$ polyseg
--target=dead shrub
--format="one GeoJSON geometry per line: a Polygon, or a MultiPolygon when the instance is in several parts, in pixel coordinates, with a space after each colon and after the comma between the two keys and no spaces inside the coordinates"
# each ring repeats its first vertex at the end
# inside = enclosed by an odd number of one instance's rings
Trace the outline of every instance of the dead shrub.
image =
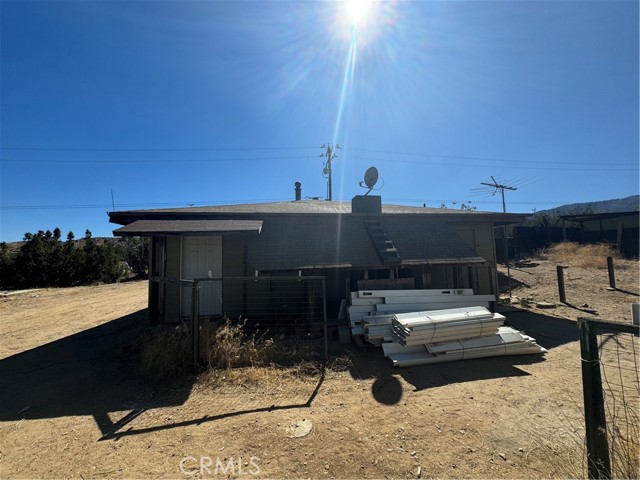
{"type": "MultiPolygon", "coordinates": [[[[317,360],[318,355],[308,342],[288,338],[284,336],[273,338],[268,336],[268,332],[258,332],[247,327],[246,321],[234,322],[227,318],[217,322],[202,322],[200,328],[200,354],[206,370],[199,376],[199,383],[211,386],[217,386],[223,381],[240,385],[268,382],[286,377],[302,379],[317,376],[322,367],[317,360]]],[[[192,372],[192,344],[191,329],[184,325],[172,329],[161,326],[149,330],[141,340],[141,362],[143,372],[153,378],[160,380],[179,380],[192,372]]]]}
{"type": "Polygon", "coordinates": [[[308,361],[317,359],[319,355],[308,341],[295,337],[287,337],[286,335],[270,336],[268,331],[257,331],[250,327],[245,320],[234,322],[227,318],[220,322],[206,323],[201,326],[201,354],[208,367],[226,369],[251,366],[255,367],[269,365],[289,366],[302,364],[308,361]]]}
{"type": "Polygon", "coordinates": [[[191,337],[188,329],[178,328],[170,328],[159,326],[148,331],[141,339],[140,357],[142,371],[154,379],[178,379],[189,373],[191,368],[191,337]]]}
{"type": "MultiPolygon", "coordinates": [[[[580,244],[573,242],[560,242],[538,252],[537,257],[542,260],[547,260],[556,263],[576,267],[584,268],[607,269],[607,257],[611,256],[618,259],[618,255],[613,246],[605,243],[591,244],[580,244]]],[[[616,268],[623,268],[626,266],[624,263],[616,264],[616,268]]]]}
{"type": "Polygon", "coordinates": [[[200,334],[201,342],[201,354],[208,367],[226,369],[241,367],[268,365],[272,360],[277,350],[276,342],[264,334],[260,335],[256,332],[249,333],[245,332],[246,322],[234,324],[228,318],[219,323],[206,323],[202,325],[200,334]]]}

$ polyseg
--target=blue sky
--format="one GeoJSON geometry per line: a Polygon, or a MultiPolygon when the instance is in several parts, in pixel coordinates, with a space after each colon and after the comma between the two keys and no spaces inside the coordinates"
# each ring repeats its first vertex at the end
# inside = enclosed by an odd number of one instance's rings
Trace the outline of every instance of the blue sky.
{"type": "Polygon", "coordinates": [[[374,164],[380,172],[379,191],[384,203],[457,207],[463,202],[484,210],[501,211],[501,201],[488,190],[475,190],[491,177],[519,189],[506,195],[508,212],[530,212],[568,203],[601,200],[638,194],[639,102],[638,1],[411,1],[374,3],[357,24],[347,14],[345,2],[91,1],[1,1],[0,176],[0,241],[20,240],[25,232],[58,227],[81,236],[87,227],[97,236],[112,235],[105,211],[112,210],[112,189],[117,210],[210,204],[248,203],[294,199],[294,181],[301,181],[303,197],[326,197],[321,144],[330,142],[342,145],[333,164],[333,199],[342,201],[364,192],[358,185],[366,169],[374,164]]]}

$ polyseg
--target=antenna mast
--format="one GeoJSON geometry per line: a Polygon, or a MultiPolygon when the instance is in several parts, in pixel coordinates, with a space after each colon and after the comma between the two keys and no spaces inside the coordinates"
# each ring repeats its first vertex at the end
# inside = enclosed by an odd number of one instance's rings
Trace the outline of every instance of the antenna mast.
{"type": "Polygon", "coordinates": [[[327,196],[326,200],[332,201],[332,161],[339,156],[334,153],[334,148],[338,149],[342,148],[336,143],[335,147],[331,144],[326,144],[320,148],[326,148],[325,153],[321,154],[320,157],[324,157],[327,159],[323,167],[323,175],[327,180],[327,196]]]}
{"type": "Polygon", "coordinates": [[[487,186],[491,187],[495,189],[492,195],[496,193],[499,189],[501,192],[503,208],[503,213],[506,213],[506,206],[505,199],[504,190],[510,190],[514,191],[518,188],[508,186],[501,184],[500,185],[492,175],[491,178],[494,183],[489,183],[481,182],[481,184],[487,186]]]}
{"type": "MultiPolygon", "coordinates": [[[[489,183],[481,182],[482,185],[488,186],[494,188],[494,192],[491,194],[494,195],[500,189],[502,199],[503,209],[503,213],[506,213],[505,190],[515,191],[517,188],[498,183],[496,179],[492,176],[493,183],[489,183]]],[[[508,281],[508,287],[509,297],[511,298],[512,294],[511,287],[510,264],[509,256],[508,251],[508,242],[506,224],[501,227],[503,231],[504,247],[505,263],[507,267],[508,281]]]]}

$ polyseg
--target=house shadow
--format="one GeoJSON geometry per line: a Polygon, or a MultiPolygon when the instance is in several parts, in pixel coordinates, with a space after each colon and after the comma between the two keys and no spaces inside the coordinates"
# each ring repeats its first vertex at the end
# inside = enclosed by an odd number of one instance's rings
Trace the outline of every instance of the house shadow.
{"type": "Polygon", "coordinates": [[[0,393],[0,421],[15,421],[23,419],[44,419],[58,417],[92,415],[102,434],[106,435],[128,423],[146,409],[180,405],[188,398],[195,377],[186,378],[180,389],[168,390],[138,374],[136,345],[146,325],[146,309],[0,360],[0,384],[4,385],[0,393]],[[117,422],[112,421],[112,412],[128,412],[117,422]]]}
{"type": "Polygon", "coordinates": [[[509,283],[512,291],[515,290],[525,288],[530,288],[530,286],[524,282],[511,277],[511,279],[505,274],[501,272],[498,272],[498,287],[500,293],[507,293],[509,290],[509,283]]]}
{"type": "Polygon", "coordinates": [[[225,409],[202,413],[195,418],[149,427],[133,427],[132,422],[147,410],[184,405],[191,393],[197,378],[195,374],[188,375],[178,383],[169,384],[156,382],[141,374],[139,367],[139,342],[147,325],[147,313],[145,309],[104,324],[0,360],[0,382],[4,387],[0,392],[0,421],[18,421],[24,419],[46,419],[70,416],[92,416],[101,434],[98,440],[117,440],[122,437],[201,424],[239,415],[278,410],[310,408],[324,380],[324,371],[305,401],[286,401],[282,404],[273,404],[273,398],[263,406],[246,409],[225,409]]]}
{"type": "Polygon", "coordinates": [[[472,360],[407,367],[394,367],[388,359],[384,357],[381,349],[376,349],[368,352],[360,352],[355,355],[350,371],[353,378],[357,380],[375,379],[371,391],[372,395],[377,402],[387,405],[397,404],[402,399],[403,391],[400,379],[413,386],[414,392],[432,388],[436,388],[457,383],[463,383],[498,378],[525,376],[530,375],[517,366],[545,361],[541,355],[527,355],[476,359],[472,360]]]}
{"type": "MultiPolygon", "coordinates": [[[[530,374],[518,367],[543,362],[545,357],[538,354],[495,357],[408,367],[393,367],[380,348],[373,348],[368,351],[355,353],[350,371],[353,378],[358,380],[375,379],[371,393],[375,400],[382,404],[389,405],[397,404],[402,399],[403,391],[400,379],[413,386],[413,392],[455,384],[500,378],[528,376],[530,374]]],[[[537,343],[546,349],[550,349],[578,340],[578,329],[575,321],[553,317],[525,310],[518,310],[508,313],[505,324],[513,327],[535,338],[537,343]]]]}
{"type": "Polygon", "coordinates": [[[506,318],[505,325],[511,326],[528,335],[536,339],[536,343],[549,350],[565,344],[574,342],[579,340],[579,334],[577,322],[573,320],[554,317],[526,309],[515,308],[505,314],[506,318]]]}

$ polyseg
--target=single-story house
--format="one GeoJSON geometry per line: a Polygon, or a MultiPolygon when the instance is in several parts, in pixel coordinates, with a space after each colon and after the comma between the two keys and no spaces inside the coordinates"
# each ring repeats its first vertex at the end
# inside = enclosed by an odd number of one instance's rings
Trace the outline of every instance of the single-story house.
{"type": "MultiPolygon", "coordinates": [[[[365,288],[388,288],[396,282],[404,288],[473,288],[477,294],[498,294],[494,227],[523,221],[527,215],[393,205],[383,205],[380,197],[375,195],[357,196],[350,202],[301,200],[298,195],[296,200],[285,202],[109,212],[110,222],[123,226],[113,231],[116,236],[150,236],[150,273],[155,276],[176,279],[281,276],[324,276],[326,280],[326,297],[329,316],[336,318],[341,300],[349,297],[349,292],[365,288]]],[[[151,322],[176,321],[189,315],[189,298],[177,287],[158,293],[159,283],[150,282],[149,309],[151,322]]],[[[230,296],[247,293],[229,289],[218,293],[212,301],[201,307],[201,315],[217,316],[223,313],[223,303],[247,306],[247,302],[232,302],[230,296]]]]}

